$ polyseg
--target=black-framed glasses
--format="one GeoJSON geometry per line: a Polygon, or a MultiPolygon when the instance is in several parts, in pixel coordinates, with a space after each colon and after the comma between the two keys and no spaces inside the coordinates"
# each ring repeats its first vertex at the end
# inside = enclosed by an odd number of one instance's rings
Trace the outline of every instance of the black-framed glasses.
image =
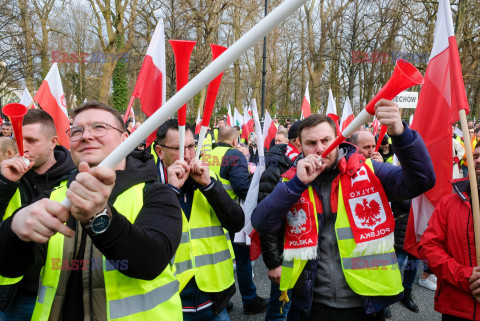
{"type": "Polygon", "coordinates": [[[125,132],[111,125],[104,123],[92,123],[92,124],[81,127],[80,126],[76,127],[72,127],[66,131],[67,134],[72,142],[80,140],[83,136],[84,131],[87,126],[89,132],[92,136],[96,138],[105,136],[106,134],[108,129],[114,129],[120,132],[121,133],[125,132]]]}
{"type": "MultiPolygon", "coordinates": [[[[162,147],[176,151],[179,151],[180,149],[180,147],[174,147],[168,146],[161,144],[159,145],[162,147]]],[[[188,150],[193,151],[195,148],[196,147],[195,144],[193,144],[183,147],[188,150]]]]}

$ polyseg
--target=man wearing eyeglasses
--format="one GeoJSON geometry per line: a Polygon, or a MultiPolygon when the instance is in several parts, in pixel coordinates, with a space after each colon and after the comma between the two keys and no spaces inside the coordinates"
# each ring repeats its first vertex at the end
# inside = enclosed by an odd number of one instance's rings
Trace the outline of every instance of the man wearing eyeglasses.
{"type": "Polygon", "coordinates": [[[43,198],[29,206],[22,208],[0,226],[0,274],[12,278],[20,278],[35,266],[42,266],[39,290],[32,320],[74,320],[95,319],[102,320],[121,319],[182,320],[178,283],[174,276],[174,269],[170,262],[179,244],[181,233],[181,212],[172,190],[156,180],[156,170],[151,155],[139,151],[133,152],[113,170],[96,166],[127,138],[122,119],[116,110],[100,102],[91,101],[85,103],[73,111],[73,125],[67,132],[70,137],[71,154],[78,171],[58,187],[47,193],[48,198],[43,198]],[[72,205],[69,212],[59,203],[67,195],[72,205]]]}
{"type": "Polygon", "coordinates": [[[177,119],[170,119],[157,130],[157,141],[156,152],[159,158],[159,171],[161,180],[169,185],[175,192],[182,208],[183,214],[183,230],[181,243],[175,255],[176,276],[180,283],[180,295],[182,302],[183,317],[185,321],[193,320],[220,321],[229,320],[226,308],[229,300],[235,292],[231,243],[228,235],[224,230],[234,233],[240,231],[244,224],[244,216],[242,208],[231,199],[214,173],[210,171],[208,165],[195,158],[195,146],[192,128],[187,123],[185,137],[185,146],[179,147],[179,132],[177,119]],[[179,148],[185,148],[184,160],[180,159],[179,148]]]}

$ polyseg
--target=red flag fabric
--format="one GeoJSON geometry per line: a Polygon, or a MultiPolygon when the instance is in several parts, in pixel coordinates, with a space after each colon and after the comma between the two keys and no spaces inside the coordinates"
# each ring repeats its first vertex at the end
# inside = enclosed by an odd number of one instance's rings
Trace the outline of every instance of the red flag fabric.
{"type": "MultiPolygon", "coordinates": [[[[166,99],[166,78],[165,55],[165,41],[163,20],[160,19],[154,32],[145,57],[132,95],[140,99],[142,111],[149,117],[165,103],[166,99]]],[[[155,131],[147,139],[147,147],[151,144],[155,138],[155,131]]]]}
{"type": "Polygon", "coordinates": [[[376,135],[378,130],[379,124],[379,122],[377,118],[375,116],[374,119],[372,123],[373,129],[373,135],[376,135]]]}
{"type": "Polygon", "coordinates": [[[226,124],[229,126],[233,126],[233,120],[232,116],[231,109],[230,105],[228,105],[228,111],[226,124]]]}
{"type": "Polygon", "coordinates": [[[341,124],[340,125],[342,133],[354,119],[355,117],[352,110],[349,98],[347,97],[345,101],[345,102],[342,114],[341,124]]]}
{"type": "Polygon", "coordinates": [[[268,150],[273,139],[274,141],[276,134],[278,130],[270,115],[269,114],[266,110],[263,131],[264,143],[264,147],[268,150]]]}
{"type": "Polygon", "coordinates": [[[311,115],[310,97],[309,94],[308,87],[308,83],[307,81],[306,89],[302,104],[301,111],[301,119],[303,119],[311,115]]]}
{"type": "Polygon", "coordinates": [[[53,118],[58,138],[58,143],[69,149],[70,147],[70,140],[66,132],[70,127],[65,97],[57,64],[54,62],[33,99],[37,101],[41,108],[49,114],[53,118]]]}
{"type": "Polygon", "coordinates": [[[202,119],[200,114],[200,110],[198,110],[198,113],[196,121],[195,134],[196,135],[200,133],[201,125],[201,123],[202,119]]]}
{"type": "Polygon", "coordinates": [[[329,90],[329,95],[327,107],[326,115],[334,121],[336,125],[337,132],[337,136],[340,135],[339,118],[337,114],[335,101],[333,97],[333,94],[330,88],[329,90]]]}
{"type": "Polygon", "coordinates": [[[247,108],[245,108],[244,111],[243,120],[244,122],[242,128],[241,138],[244,139],[246,140],[244,141],[248,141],[248,137],[250,133],[254,131],[254,121],[247,110],[247,108]]]}
{"type": "Polygon", "coordinates": [[[410,213],[404,245],[406,251],[418,257],[418,243],[425,229],[433,211],[443,196],[451,194],[452,189],[449,181],[452,177],[452,163],[451,159],[452,147],[452,124],[459,119],[458,111],[463,108],[469,114],[469,108],[464,85],[456,40],[454,35],[451,8],[448,0],[440,0],[436,24],[433,46],[425,76],[425,82],[420,92],[418,104],[413,119],[411,127],[419,132],[425,142],[432,160],[436,176],[436,184],[433,189],[412,200],[412,205],[410,213]]]}

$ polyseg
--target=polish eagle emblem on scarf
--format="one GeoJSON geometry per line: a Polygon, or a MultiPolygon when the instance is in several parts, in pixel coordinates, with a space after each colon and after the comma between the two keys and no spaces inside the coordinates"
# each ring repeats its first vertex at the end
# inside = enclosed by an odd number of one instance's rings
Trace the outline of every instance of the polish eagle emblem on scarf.
{"type": "Polygon", "coordinates": [[[383,209],[382,202],[378,193],[372,193],[374,194],[367,195],[363,197],[360,197],[349,200],[352,211],[354,221],[357,227],[365,229],[369,229],[374,230],[379,225],[385,222],[387,218],[386,217],[385,210],[383,209]]]}
{"type": "Polygon", "coordinates": [[[380,209],[378,202],[373,199],[369,202],[364,198],[363,203],[357,203],[354,210],[358,218],[362,221],[364,225],[369,226],[377,226],[375,225],[382,220],[379,216],[381,214],[380,209]]]}
{"type": "Polygon", "coordinates": [[[306,231],[306,227],[304,227],[304,226],[307,221],[307,216],[306,212],[302,209],[298,210],[295,208],[293,208],[293,212],[291,211],[288,212],[287,217],[288,224],[290,228],[290,233],[298,235],[299,234],[301,234],[306,231]]]}

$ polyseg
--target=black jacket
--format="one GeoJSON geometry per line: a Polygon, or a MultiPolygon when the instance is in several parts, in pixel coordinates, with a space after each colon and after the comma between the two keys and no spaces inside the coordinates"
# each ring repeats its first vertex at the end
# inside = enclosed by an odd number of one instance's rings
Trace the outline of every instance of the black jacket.
{"type": "Polygon", "coordinates": [[[71,173],[76,170],[76,168],[71,158],[70,153],[64,146],[57,145],[54,150],[54,155],[56,162],[45,174],[38,174],[32,169],[25,174],[18,182],[12,182],[0,174],[0,220],[1,222],[9,202],[18,188],[20,191],[22,206],[26,206],[45,191],[50,190],[62,181],[67,180],[71,173]]]}
{"type": "MultiPolygon", "coordinates": [[[[258,202],[260,202],[272,192],[276,185],[280,182],[282,174],[288,170],[293,163],[285,154],[287,148],[287,144],[274,145],[265,156],[266,169],[262,175],[260,180],[258,202]]],[[[282,265],[282,260],[284,237],[283,228],[277,233],[273,234],[263,233],[259,233],[259,235],[263,259],[268,269],[274,269],[282,265]]]]}
{"type": "Polygon", "coordinates": [[[405,201],[393,202],[391,204],[391,208],[395,218],[394,245],[396,250],[403,250],[404,243],[407,226],[410,208],[411,200],[403,200],[405,201]]]}
{"type": "MultiPolygon", "coordinates": [[[[173,191],[164,184],[159,182],[156,168],[151,154],[137,151],[130,154],[126,160],[126,170],[116,171],[116,182],[109,199],[112,216],[111,224],[106,232],[95,236],[89,231],[89,236],[97,249],[109,260],[128,260],[128,269],[119,271],[129,277],[148,280],[152,280],[162,272],[170,261],[179,245],[182,231],[182,221],[180,207],[173,191]],[[121,193],[133,186],[142,182],[146,183],[143,198],[143,206],[133,225],[111,205],[121,193]]],[[[43,266],[46,258],[46,245],[37,244],[30,242],[22,242],[11,230],[11,217],[0,224],[0,274],[9,277],[17,277],[27,273],[38,265],[43,266]]],[[[67,303],[72,303],[74,294],[82,293],[81,283],[74,281],[65,292],[70,294],[65,299],[64,307],[67,303]]],[[[76,230],[77,221],[71,216],[66,225],[76,230]]],[[[69,278],[75,278],[77,271],[72,271],[69,278]]],[[[75,306],[83,306],[81,301],[74,301],[75,306]]],[[[73,181],[75,173],[68,180],[73,181]]],[[[79,240],[84,236],[77,235],[79,240]]]]}
{"type": "MultiPolygon", "coordinates": [[[[26,206],[32,203],[32,201],[47,190],[50,190],[69,177],[76,169],[71,157],[70,152],[63,146],[57,145],[54,150],[55,164],[43,174],[38,174],[32,169],[27,172],[19,181],[15,182],[9,180],[0,174],[0,223],[5,213],[5,211],[11,199],[18,188],[20,192],[22,206],[26,206]]],[[[18,295],[36,296],[38,291],[39,277],[41,266],[40,266],[25,275],[23,279],[17,284],[13,286],[0,287],[0,297],[9,297],[9,302],[13,302],[18,295]]]]}

